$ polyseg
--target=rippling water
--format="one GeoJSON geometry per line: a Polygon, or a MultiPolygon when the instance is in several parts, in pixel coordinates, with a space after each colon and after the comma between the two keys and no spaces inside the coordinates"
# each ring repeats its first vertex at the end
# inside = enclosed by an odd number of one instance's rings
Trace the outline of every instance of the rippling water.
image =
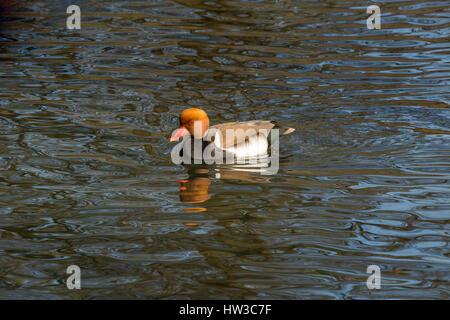
{"type": "Polygon", "coordinates": [[[381,30],[366,29],[368,1],[185,1],[5,1],[0,4],[0,298],[128,298],[171,299],[175,298],[302,299],[408,298],[447,299],[449,287],[450,152],[449,35],[450,7],[447,1],[375,1],[381,8],[381,30]],[[271,118],[297,129],[281,142],[280,171],[273,176],[185,167],[171,163],[169,138],[181,109],[195,106],[207,110],[212,123],[271,118]],[[81,30],[66,30],[66,7],[73,3],[81,6],[81,30]],[[82,290],[66,289],[67,266],[80,265],[82,290]],[[368,264],[381,267],[381,290],[369,290],[366,285],[368,264]]]}

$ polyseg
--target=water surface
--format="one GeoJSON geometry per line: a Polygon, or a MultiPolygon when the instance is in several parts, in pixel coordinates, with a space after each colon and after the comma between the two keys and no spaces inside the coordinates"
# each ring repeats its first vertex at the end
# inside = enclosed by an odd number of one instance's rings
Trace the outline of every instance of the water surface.
{"type": "Polygon", "coordinates": [[[67,299],[131,298],[142,299],[368,299],[372,298],[447,299],[449,287],[450,177],[449,8],[448,1],[377,1],[382,14],[380,31],[366,29],[368,1],[167,1],[8,1],[0,5],[0,298],[67,299]],[[213,123],[271,118],[297,130],[281,141],[280,171],[273,176],[185,167],[171,163],[169,136],[178,123],[178,115],[186,106],[206,109],[213,123]],[[77,3],[82,11],[81,30],[66,30],[66,7],[77,3]],[[66,289],[67,266],[79,265],[82,273],[82,290],[66,289]],[[368,290],[366,267],[373,264],[381,267],[381,290],[368,290]]]}

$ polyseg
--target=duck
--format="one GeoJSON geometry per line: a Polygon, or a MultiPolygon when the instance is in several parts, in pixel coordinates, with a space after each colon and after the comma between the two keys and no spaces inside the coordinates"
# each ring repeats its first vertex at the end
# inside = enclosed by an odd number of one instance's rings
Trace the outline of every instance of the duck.
{"type": "Polygon", "coordinates": [[[209,154],[215,158],[218,151],[225,158],[230,156],[235,159],[261,158],[266,157],[269,153],[269,148],[273,140],[273,129],[278,129],[278,134],[283,135],[290,134],[296,130],[293,128],[280,126],[276,121],[270,120],[256,120],[236,122],[229,122],[210,126],[210,121],[206,112],[199,108],[191,108],[183,110],[179,117],[179,128],[174,131],[169,141],[173,142],[183,138],[176,152],[183,156],[183,151],[186,151],[188,157],[192,159],[197,158],[193,149],[195,145],[201,146],[201,157],[203,157],[205,149],[210,148],[209,154]],[[189,142],[190,147],[184,147],[189,142]]]}

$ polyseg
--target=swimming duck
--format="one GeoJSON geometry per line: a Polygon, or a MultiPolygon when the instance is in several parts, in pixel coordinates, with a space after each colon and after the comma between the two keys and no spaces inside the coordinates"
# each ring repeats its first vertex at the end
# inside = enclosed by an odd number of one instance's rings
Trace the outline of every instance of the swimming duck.
{"type": "MultiPolygon", "coordinates": [[[[291,133],[296,129],[285,127],[281,127],[274,121],[262,120],[258,120],[238,122],[231,122],[210,126],[209,118],[204,110],[197,108],[190,108],[183,111],[179,117],[180,127],[175,131],[170,139],[170,143],[184,137],[183,144],[190,140],[194,141],[191,146],[195,145],[195,140],[199,141],[203,150],[212,144],[214,157],[214,151],[223,151],[224,158],[228,153],[238,158],[260,157],[266,155],[272,139],[272,129],[280,129],[279,134],[283,135],[291,133]]],[[[194,158],[192,152],[189,152],[190,148],[188,148],[190,158],[194,158]]]]}

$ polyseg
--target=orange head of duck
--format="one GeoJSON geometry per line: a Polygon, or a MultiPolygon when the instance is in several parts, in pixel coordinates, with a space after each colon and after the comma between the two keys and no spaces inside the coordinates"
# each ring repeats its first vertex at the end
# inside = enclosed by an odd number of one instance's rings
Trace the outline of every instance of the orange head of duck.
{"type": "Polygon", "coordinates": [[[206,134],[209,128],[209,119],[205,111],[201,109],[197,108],[190,108],[183,111],[180,116],[180,127],[178,128],[170,139],[170,142],[175,141],[184,136],[189,134],[195,137],[193,138],[199,139],[203,138],[206,134]]]}

